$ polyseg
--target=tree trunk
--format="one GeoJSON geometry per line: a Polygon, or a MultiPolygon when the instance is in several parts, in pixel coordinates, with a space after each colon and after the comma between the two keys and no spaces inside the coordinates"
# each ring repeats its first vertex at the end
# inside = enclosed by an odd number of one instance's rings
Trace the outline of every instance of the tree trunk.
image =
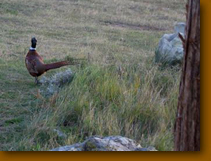
{"type": "Polygon", "coordinates": [[[174,132],[175,138],[174,137],[175,145],[175,151],[200,151],[200,0],[188,0],[188,3],[186,7],[187,11],[186,22],[186,35],[184,40],[180,35],[183,42],[184,49],[184,53],[183,66],[180,84],[178,104],[175,125],[175,134],[174,132]]]}

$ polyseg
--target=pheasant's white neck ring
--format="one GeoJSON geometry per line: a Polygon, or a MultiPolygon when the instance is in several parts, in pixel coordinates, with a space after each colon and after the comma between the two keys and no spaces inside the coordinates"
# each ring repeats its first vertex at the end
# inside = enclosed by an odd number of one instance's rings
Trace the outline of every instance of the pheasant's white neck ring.
{"type": "Polygon", "coordinates": [[[30,47],[31,52],[32,51],[35,51],[36,49],[37,48],[30,47]]]}

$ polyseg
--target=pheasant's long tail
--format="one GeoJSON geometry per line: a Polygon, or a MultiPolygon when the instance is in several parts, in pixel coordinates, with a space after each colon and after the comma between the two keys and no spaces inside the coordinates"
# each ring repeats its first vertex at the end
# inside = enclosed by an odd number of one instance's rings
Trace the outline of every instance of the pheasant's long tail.
{"type": "Polygon", "coordinates": [[[67,61],[62,61],[60,62],[53,63],[47,64],[45,64],[45,71],[47,71],[53,69],[59,68],[63,66],[70,65],[71,65],[71,63],[67,61]]]}

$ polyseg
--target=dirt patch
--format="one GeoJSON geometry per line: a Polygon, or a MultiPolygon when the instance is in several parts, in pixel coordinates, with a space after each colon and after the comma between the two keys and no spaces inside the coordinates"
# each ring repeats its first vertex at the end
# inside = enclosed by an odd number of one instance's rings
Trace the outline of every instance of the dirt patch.
{"type": "Polygon", "coordinates": [[[154,26],[146,25],[130,24],[119,22],[104,21],[104,23],[103,21],[104,25],[109,25],[114,27],[129,28],[135,30],[140,30],[155,31],[163,31],[167,30],[165,28],[161,28],[154,26]]]}

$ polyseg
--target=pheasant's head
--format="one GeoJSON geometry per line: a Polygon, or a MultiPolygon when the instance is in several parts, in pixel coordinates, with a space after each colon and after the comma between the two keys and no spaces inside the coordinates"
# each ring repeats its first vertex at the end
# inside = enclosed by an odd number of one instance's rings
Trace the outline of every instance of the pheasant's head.
{"type": "Polygon", "coordinates": [[[32,48],[36,48],[36,45],[37,41],[35,37],[34,36],[31,40],[31,46],[32,48]]]}

